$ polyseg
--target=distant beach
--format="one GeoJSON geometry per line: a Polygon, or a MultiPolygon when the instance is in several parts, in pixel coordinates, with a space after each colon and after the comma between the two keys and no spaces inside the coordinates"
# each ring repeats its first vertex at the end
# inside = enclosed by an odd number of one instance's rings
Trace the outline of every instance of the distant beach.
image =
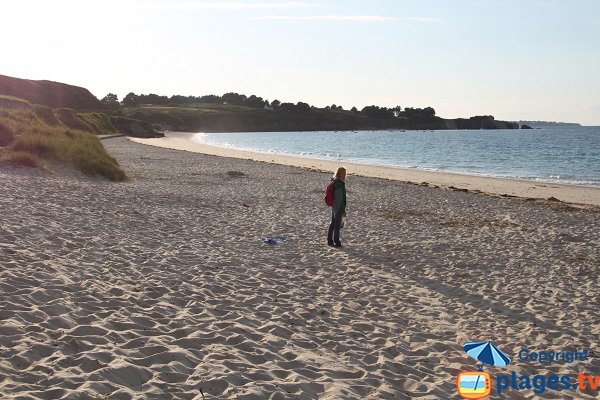
{"type": "MultiPolygon", "coordinates": [[[[498,178],[438,171],[429,171],[412,168],[406,168],[361,164],[343,163],[351,165],[349,173],[353,175],[382,178],[427,185],[486,193],[501,196],[512,196],[536,199],[547,199],[551,198],[570,203],[600,206],[600,188],[523,180],[498,178]]],[[[167,132],[164,138],[145,139],[135,138],[129,139],[136,142],[169,148],[222,156],[249,159],[326,171],[333,171],[342,161],[303,157],[288,155],[263,153],[239,150],[231,147],[209,145],[194,139],[197,133],[167,132]]]]}

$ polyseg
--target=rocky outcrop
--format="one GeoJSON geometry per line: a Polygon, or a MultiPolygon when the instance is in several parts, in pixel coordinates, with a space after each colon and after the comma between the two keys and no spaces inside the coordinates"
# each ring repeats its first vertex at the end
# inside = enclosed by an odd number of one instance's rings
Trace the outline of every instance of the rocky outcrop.
{"type": "Polygon", "coordinates": [[[112,124],[116,127],[119,132],[129,136],[144,138],[153,138],[162,137],[165,135],[158,130],[158,126],[152,123],[135,119],[120,117],[111,117],[112,124]]]}
{"type": "Polygon", "coordinates": [[[461,129],[459,130],[467,129],[471,130],[484,129],[518,129],[519,127],[518,123],[497,120],[492,116],[476,116],[468,119],[459,118],[455,119],[449,119],[445,120],[446,124],[446,129],[461,129]]]}

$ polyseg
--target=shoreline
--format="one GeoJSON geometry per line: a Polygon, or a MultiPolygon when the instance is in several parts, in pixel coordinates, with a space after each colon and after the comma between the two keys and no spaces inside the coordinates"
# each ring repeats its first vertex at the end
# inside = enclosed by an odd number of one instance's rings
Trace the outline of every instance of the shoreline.
{"type": "MultiPolygon", "coordinates": [[[[506,197],[512,197],[540,199],[548,200],[553,198],[563,202],[582,205],[600,206],[600,188],[586,187],[563,184],[546,183],[504,178],[469,175],[449,172],[417,170],[399,167],[390,167],[351,163],[343,163],[348,169],[349,175],[379,178],[424,185],[441,187],[455,190],[468,191],[506,197]]],[[[278,155],[238,150],[198,143],[190,139],[196,133],[184,132],[167,132],[163,138],[154,138],[148,139],[128,137],[131,141],[142,144],[217,156],[252,160],[324,171],[333,171],[341,162],[282,155],[278,155]]]]}

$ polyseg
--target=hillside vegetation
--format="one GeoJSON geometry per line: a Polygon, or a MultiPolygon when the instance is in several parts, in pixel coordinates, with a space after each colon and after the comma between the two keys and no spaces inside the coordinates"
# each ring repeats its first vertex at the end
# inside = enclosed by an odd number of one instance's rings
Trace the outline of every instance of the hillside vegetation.
{"type": "Polygon", "coordinates": [[[153,137],[162,136],[161,130],[220,132],[247,131],[304,131],[406,129],[421,130],[444,129],[517,129],[519,124],[495,120],[493,116],[479,116],[466,119],[444,119],[437,116],[433,107],[413,108],[367,106],[359,110],[354,107],[349,111],[335,105],[318,108],[303,102],[283,103],[278,100],[269,101],[254,95],[248,96],[231,92],[223,95],[183,96],[137,95],[131,92],[121,101],[111,92],[100,101],[85,88],[55,82],[27,80],[0,75],[0,163],[44,168],[49,163],[67,163],[90,175],[98,175],[117,181],[125,179],[125,175],[113,158],[108,155],[95,135],[123,134],[141,137],[153,137]]]}
{"type": "Polygon", "coordinates": [[[33,104],[43,105],[54,109],[61,108],[69,108],[80,111],[98,110],[102,110],[104,107],[100,101],[86,89],[81,87],[55,82],[44,80],[39,81],[23,79],[0,75],[0,95],[4,95],[11,96],[26,100],[33,104]]]}
{"type": "Polygon", "coordinates": [[[325,108],[304,107],[292,109],[279,107],[275,109],[258,108],[241,105],[205,104],[191,104],[179,106],[171,106],[146,104],[137,106],[124,107],[118,112],[124,116],[157,124],[164,130],[187,131],[221,132],[304,131],[365,130],[398,129],[412,130],[439,129],[515,129],[519,126],[511,122],[497,121],[491,116],[472,117],[468,119],[445,119],[432,115],[416,115],[406,116],[389,113],[377,116],[364,112],[325,108]]]}
{"type": "Polygon", "coordinates": [[[44,168],[50,163],[56,163],[70,165],[91,176],[101,176],[114,181],[124,181],[126,176],[114,158],[107,153],[98,138],[90,132],[115,133],[110,120],[100,115],[90,114],[80,117],[72,110],[65,109],[53,110],[45,106],[33,105],[24,100],[0,95],[0,163],[11,165],[44,168]]]}
{"type": "MultiPolygon", "coordinates": [[[[515,123],[495,120],[492,116],[480,116],[463,119],[445,119],[438,116],[432,107],[418,108],[397,106],[390,108],[373,105],[358,109],[345,110],[335,104],[320,109],[303,102],[288,103],[277,100],[269,101],[255,95],[248,96],[232,92],[221,95],[188,96],[174,95],[170,97],[153,94],[141,95],[129,93],[120,102],[115,94],[109,93],[102,100],[98,100],[87,89],[55,82],[27,80],[0,75],[0,94],[16,97],[54,110],[53,114],[61,123],[71,128],[84,130],[98,134],[111,131],[131,135],[149,137],[161,136],[153,124],[157,124],[164,130],[205,131],[306,131],[326,130],[429,129],[518,129],[519,125],[515,123]]],[[[51,113],[47,111],[49,123],[53,123],[51,113]]]]}
{"type": "Polygon", "coordinates": [[[406,129],[420,130],[431,129],[518,129],[518,124],[512,122],[498,121],[489,115],[472,117],[467,119],[445,119],[438,117],[432,107],[418,108],[397,106],[390,108],[373,105],[364,107],[360,110],[354,107],[348,111],[334,104],[323,108],[318,108],[303,102],[293,103],[283,103],[278,100],[269,101],[255,95],[248,96],[231,92],[223,95],[187,96],[174,95],[170,97],[153,94],[141,95],[130,93],[119,103],[116,95],[110,93],[101,100],[106,107],[125,116],[153,122],[161,125],[163,129],[193,131],[300,131],[406,129]]]}

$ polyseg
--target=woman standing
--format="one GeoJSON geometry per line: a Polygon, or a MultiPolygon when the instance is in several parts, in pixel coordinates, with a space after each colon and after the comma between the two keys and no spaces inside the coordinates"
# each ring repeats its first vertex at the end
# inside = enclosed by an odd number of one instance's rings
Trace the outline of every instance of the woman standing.
{"type": "Polygon", "coordinates": [[[338,247],[342,247],[340,239],[340,230],[342,218],[346,216],[346,189],[345,185],[346,171],[346,167],[339,167],[332,179],[334,181],[333,190],[333,195],[332,216],[330,225],[328,231],[327,241],[329,246],[338,247]]]}

